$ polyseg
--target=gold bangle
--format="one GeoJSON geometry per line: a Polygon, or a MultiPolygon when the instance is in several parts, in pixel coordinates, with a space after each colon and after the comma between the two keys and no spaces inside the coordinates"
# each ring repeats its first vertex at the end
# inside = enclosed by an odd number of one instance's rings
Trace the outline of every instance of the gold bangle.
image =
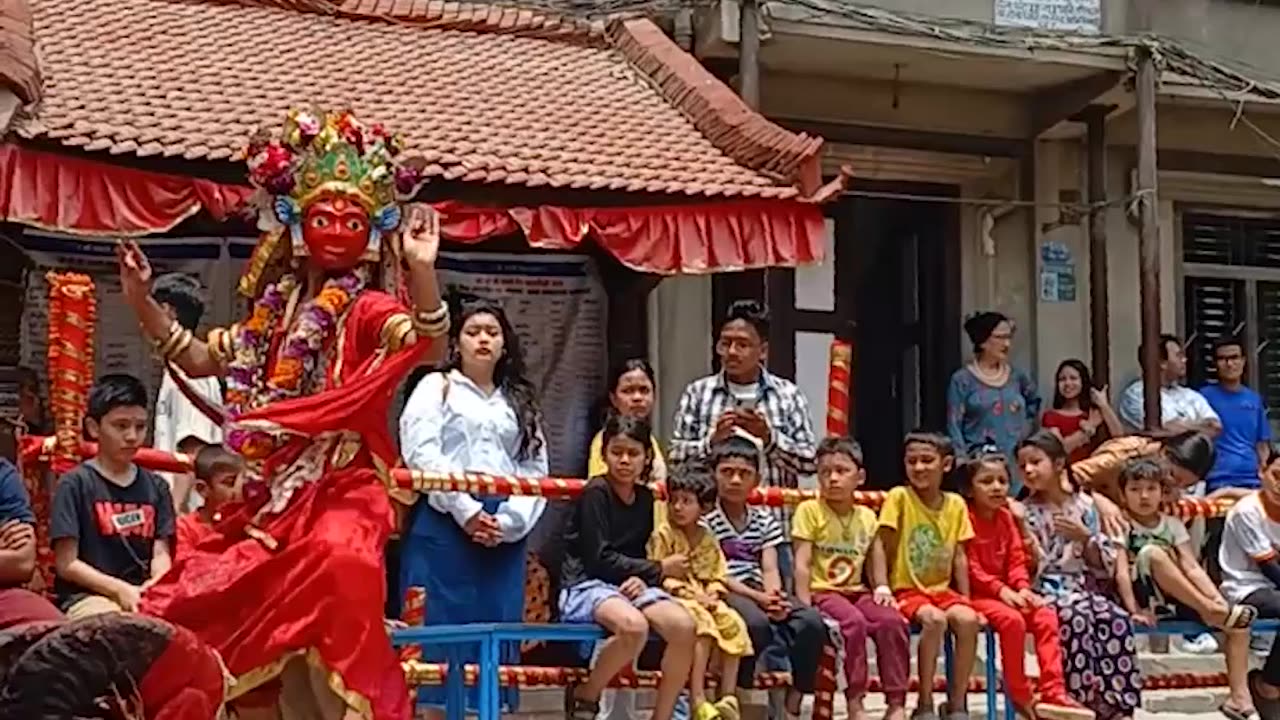
{"type": "Polygon", "coordinates": [[[184,352],[186,351],[193,341],[194,337],[190,330],[183,329],[179,335],[178,339],[163,357],[167,361],[172,362],[184,352]]]}
{"type": "Polygon", "coordinates": [[[167,358],[172,351],[173,347],[181,340],[182,333],[184,330],[180,324],[175,321],[170,325],[168,334],[164,339],[155,341],[155,348],[157,353],[162,357],[167,358]]]}
{"type": "Polygon", "coordinates": [[[416,311],[412,318],[412,326],[415,332],[421,336],[434,338],[446,335],[450,328],[450,314],[447,305],[442,305],[433,310],[427,311],[416,311]]]}
{"type": "Polygon", "coordinates": [[[412,328],[417,335],[433,338],[441,337],[448,334],[451,324],[448,315],[437,321],[430,323],[422,323],[416,316],[412,322],[412,328]]]}
{"type": "Polygon", "coordinates": [[[415,310],[414,319],[424,325],[429,325],[437,323],[449,317],[449,310],[447,304],[442,304],[433,310],[415,310]]]}

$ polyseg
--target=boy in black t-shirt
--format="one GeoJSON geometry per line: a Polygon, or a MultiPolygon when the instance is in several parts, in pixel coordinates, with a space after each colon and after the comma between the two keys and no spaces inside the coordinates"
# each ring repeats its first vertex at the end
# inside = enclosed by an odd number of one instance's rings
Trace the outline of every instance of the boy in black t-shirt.
{"type": "Polygon", "coordinates": [[[167,483],[157,475],[137,467],[132,459],[145,440],[148,428],[147,395],[142,383],[131,375],[103,375],[90,391],[85,425],[90,437],[99,443],[97,455],[64,475],[59,481],[54,502],[50,533],[55,555],[57,575],[55,591],[59,605],[72,620],[106,612],[136,610],[141,592],[171,567],[170,544],[175,531],[174,506],[167,483]]]}

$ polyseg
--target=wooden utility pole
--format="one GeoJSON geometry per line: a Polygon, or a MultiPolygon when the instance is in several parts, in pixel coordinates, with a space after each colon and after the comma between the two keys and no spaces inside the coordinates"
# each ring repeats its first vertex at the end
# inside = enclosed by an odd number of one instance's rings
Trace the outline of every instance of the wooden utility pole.
{"type": "Polygon", "coordinates": [[[1146,429],[1156,429],[1162,425],[1160,394],[1162,383],[1160,372],[1160,281],[1159,277],[1160,255],[1157,209],[1157,140],[1156,113],[1157,69],[1151,50],[1143,45],[1136,50],[1136,95],[1138,128],[1136,201],[1139,209],[1140,294],[1142,353],[1142,372],[1144,395],[1144,425],[1146,429]]]}
{"type": "Polygon", "coordinates": [[[745,103],[754,110],[758,110],[760,106],[760,74],[759,59],[760,41],[758,0],[740,0],[739,64],[740,94],[745,103]]]}
{"type": "Polygon", "coordinates": [[[1091,206],[1088,226],[1089,252],[1091,357],[1093,380],[1100,386],[1110,386],[1109,303],[1106,223],[1108,213],[1104,204],[1107,199],[1107,165],[1105,135],[1105,124],[1108,108],[1091,106],[1083,113],[1087,128],[1087,197],[1091,206]]]}

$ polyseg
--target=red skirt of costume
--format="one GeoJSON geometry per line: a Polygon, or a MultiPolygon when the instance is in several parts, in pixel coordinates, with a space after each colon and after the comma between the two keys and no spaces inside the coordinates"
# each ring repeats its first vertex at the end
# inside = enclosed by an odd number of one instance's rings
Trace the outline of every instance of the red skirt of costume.
{"type": "Polygon", "coordinates": [[[384,549],[395,522],[386,487],[376,468],[393,466],[396,455],[387,427],[390,402],[400,380],[417,364],[428,346],[424,341],[389,356],[367,350],[377,347],[377,330],[394,304],[386,294],[370,292],[360,295],[347,318],[343,357],[350,372],[339,369],[343,382],[318,394],[277,403],[239,417],[232,426],[270,428],[287,440],[265,460],[262,473],[268,479],[298,467],[303,456],[318,457],[319,470],[297,487],[283,512],[268,514],[249,528],[249,520],[264,501],[249,500],[238,511],[230,508],[216,530],[175,561],[172,570],[142,596],[142,611],[185,627],[217,650],[236,681],[228,696],[233,700],[272,681],[289,661],[300,657],[325,674],[330,688],[367,719],[408,720],[413,711],[403,673],[383,625],[386,585],[384,549]]]}

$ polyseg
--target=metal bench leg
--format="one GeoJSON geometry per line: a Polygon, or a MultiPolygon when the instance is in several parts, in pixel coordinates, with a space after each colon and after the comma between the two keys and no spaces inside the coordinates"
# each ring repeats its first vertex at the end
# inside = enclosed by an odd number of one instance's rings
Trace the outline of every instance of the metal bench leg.
{"type": "Polygon", "coordinates": [[[446,720],[465,720],[466,708],[465,665],[461,658],[460,646],[456,644],[449,644],[446,649],[446,654],[448,665],[448,674],[446,680],[446,720]]]}
{"type": "Polygon", "coordinates": [[[943,647],[944,655],[944,675],[948,691],[952,688],[954,681],[954,640],[951,633],[947,631],[944,636],[944,643],[943,647]]]}
{"type": "Polygon", "coordinates": [[[996,720],[998,711],[997,702],[997,693],[998,673],[996,661],[997,649],[995,635],[989,627],[984,630],[986,646],[985,671],[986,687],[987,717],[991,720],[996,720]]]}
{"type": "Polygon", "coordinates": [[[499,720],[501,711],[500,696],[500,655],[501,641],[491,636],[480,643],[480,649],[481,653],[479,667],[478,686],[480,696],[478,706],[479,720],[499,720]]]}

